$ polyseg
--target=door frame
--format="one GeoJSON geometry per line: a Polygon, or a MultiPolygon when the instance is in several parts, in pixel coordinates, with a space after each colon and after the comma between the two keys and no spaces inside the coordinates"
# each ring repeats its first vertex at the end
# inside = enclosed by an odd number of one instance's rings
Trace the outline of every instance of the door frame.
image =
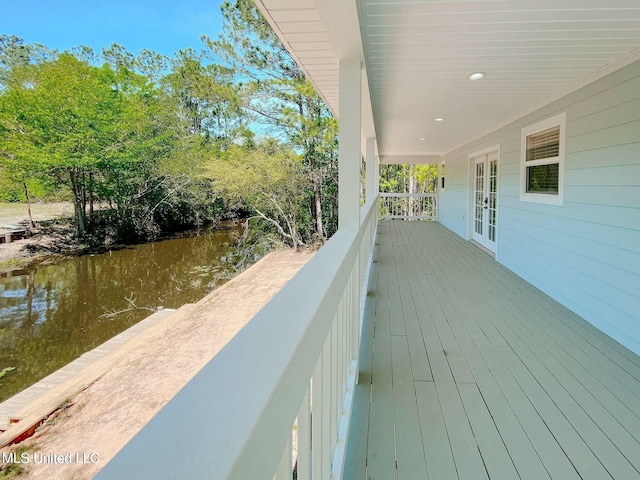
{"type": "MultiPolygon", "coordinates": [[[[496,229],[495,252],[491,252],[491,250],[485,249],[489,252],[495,254],[495,258],[498,259],[499,233],[499,229],[500,187],[501,159],[500,144],[498,144],[487,148],[473,152],[468,155],[468,184],[467,193],[468,199],[467,222],[467,240],[472,241],[473,239],[475,212],[474,190],[475,188],[475,159],[480,156],[492,154],[497,154],[497,178],[496,193],[497,197],[496,206],[496,229]]],[[[486,171],[489,171],[489,166],[487,161],[486,171]]],[[[480,245],[483,249],[487,247],[480,245]]],[[[474,244],[479,245],[475,240],[474,244]]]]}

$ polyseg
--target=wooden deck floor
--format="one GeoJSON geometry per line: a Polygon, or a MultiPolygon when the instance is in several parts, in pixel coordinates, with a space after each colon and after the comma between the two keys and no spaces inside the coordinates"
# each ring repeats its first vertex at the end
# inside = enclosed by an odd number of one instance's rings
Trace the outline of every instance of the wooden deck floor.
{"type": "Polygon", "coordinates": [[[458,479],[560,479],[640,479],[640,358],[502,266],[486,254],[437,223],[380,221],[377,256],[370,293],[372,314],[365,326],[360,376],[347,455],[345,479],[431,479],[435,480],[458,479]]]}

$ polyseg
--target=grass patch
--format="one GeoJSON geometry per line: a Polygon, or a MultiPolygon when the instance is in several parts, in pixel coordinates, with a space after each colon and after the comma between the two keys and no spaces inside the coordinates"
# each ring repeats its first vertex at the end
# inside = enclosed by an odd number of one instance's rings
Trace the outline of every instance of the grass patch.
{"type": "Polygon", "coordinates": [[[58,409],[54,412],[48,417],[46,419],[38,429],[39,430],[42,428],[55,425],[60,421],[68,417],[69,415],[68,409],[73,405],[71,398],[67,398],[59,405],[58,409]]]}
{"type": "Polygon", "coordinates": [[[30,452],[35,448],[31,446],[20,446],[15,450],[11,453],[15,452],[15,457],[17,461],[4,464],[0,464],[0,480],[5,480],[17,478],[21,476],[26,473],[26,470],[23,463],[21,461],[23,454],[27,454],[30,458],[30,452]]]}
{"type": "Polygon", "coordinates": [[[46,252],[41,252],[39,253],[31,253],[25,254],[21,253],[14,257],[0,262],[0,273],[11,271],[27,269],[33,266],[42,265],[46,265],[50,263],[54,263],[57,258],[56,256],[46,252]]]}
{"type": "Polygon", "coordinates": [[[0,271],[11,270],[15,270],[24,268],[37,261],[39,257],[30,256],[32,257],[18,257],[10,259],[6,261],[0,261],[0,271]]]}

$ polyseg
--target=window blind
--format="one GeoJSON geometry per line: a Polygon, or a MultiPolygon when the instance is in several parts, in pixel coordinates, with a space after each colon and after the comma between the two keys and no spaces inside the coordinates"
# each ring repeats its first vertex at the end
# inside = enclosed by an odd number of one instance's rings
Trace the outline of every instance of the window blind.
{"type": "Polygon", "coordinates": [[[559,157],[560,139],[560,126],[556,126],[528,136],[526,137],[526,161],[530,161],[556,157],[559,157]]]}

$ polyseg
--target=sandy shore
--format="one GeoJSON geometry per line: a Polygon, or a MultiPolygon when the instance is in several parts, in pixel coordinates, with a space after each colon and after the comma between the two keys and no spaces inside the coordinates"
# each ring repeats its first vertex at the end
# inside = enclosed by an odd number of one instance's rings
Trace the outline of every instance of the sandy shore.
{"type": "MultiPolygon", "coordinates": [[[[57,244],[67,241],[63,235],[50,233],[46,235],[39,234],[29,239],[18,240],[8,244],[0,243],[0,273],[10,270],[23,267],[51,256],[51,251],[55,251],[57,244]]],[[[70,202],[50,203],[37,203],[31,204],[32,216],[35,222],[57,219],[69,218],[73,213],[73,206],[70,202]]],[[[0,225],[18,225],[29,220],[27,205],[23,203],[0,203],[0,225]]]]}
{"type": "Polygon", "coordinates": [[[23,465],[25,472],[17,478],[40,479],[71,479],[76,480],[92,478],[152,417],[187,381],[193,377],[313,255],[305,252],[279,251],[271,254],[190,308],[175,313],[159,324],[142,333],[122,348],[116,365],[76,396],[70,399],[62,409],[39,429],[34,436],[18,445],[0,450],[5,453],[21,448],[30,461],[46,454],[72,455],[74,459],[85,459],[88,463],[53,464],[45,463],[23,465]]]}

